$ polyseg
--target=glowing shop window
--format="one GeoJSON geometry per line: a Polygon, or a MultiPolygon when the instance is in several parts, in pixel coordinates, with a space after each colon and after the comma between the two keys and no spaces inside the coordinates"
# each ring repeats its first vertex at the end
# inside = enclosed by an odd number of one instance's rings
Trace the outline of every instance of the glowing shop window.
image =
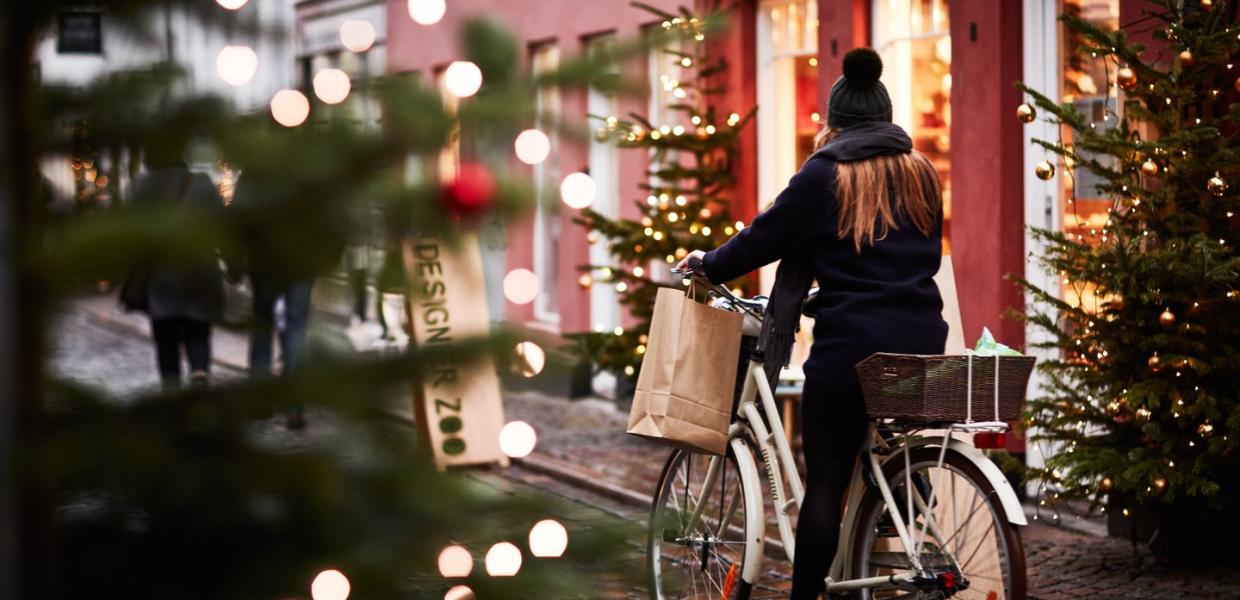
{"type": "Polygon", "coordinates": [[[944,252],[950,254],[951,192],[950,136],[951,114],[951,40],[949,32],[949,0],[875,0],[873,5],[874,45],[884,60],[884,73],[882,78],[890,93],[893,105],[893,120],[907,130],[914,140],[914,148],[926,156],[934,165],[942,183],[944,206],[944,252]]]}

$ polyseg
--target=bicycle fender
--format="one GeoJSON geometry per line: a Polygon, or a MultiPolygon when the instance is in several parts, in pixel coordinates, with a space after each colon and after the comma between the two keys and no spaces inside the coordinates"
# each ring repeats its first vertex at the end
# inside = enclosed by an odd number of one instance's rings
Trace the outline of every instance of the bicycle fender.
{"type": "Polygon", "coordinates": [[[745,515],[749,547],[744,559],[741,574],[743,580],[750,583],[757,582],[761,574],[761,562],[764,555],[765,527],[765,507],[762,482],[758,480],[759,470],[749,446],[739,437],[733,437],[730,441],[730,445],[736,459],[742,481],[742,488],[745,495],[745,515]],[[750,524],[758,525],[749,531],[750,524]]]}
{"type": "MultiPolygon", "coordinates": [[[[948,444],[948,448],[967,458],[987,479],[995,490],[1009,522],[1015,525],[1023,526],[1028,524],[1023,508],[1009,481],[995,464],[979,450],[968,443],[953,437],[948,444]]],[[[911,447],[928,446],[940,446],[941,437],[930,436],[920,438],[911,443],[911,447]]]]}

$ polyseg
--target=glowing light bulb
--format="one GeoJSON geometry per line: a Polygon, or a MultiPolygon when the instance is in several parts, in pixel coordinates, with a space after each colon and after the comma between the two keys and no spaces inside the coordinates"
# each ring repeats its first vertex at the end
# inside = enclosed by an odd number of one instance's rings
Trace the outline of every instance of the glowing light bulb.
{"type": "Polygon", "coordinates": [[[350,593],[351,587],[347,578],[338,570],[331,569],[320,572],[313,580],[311,586],[311,595],[313,600],[346,600],[350,593]]]}
{"type": "Polygon", "coordinates": [[[550,150],[550,141],[544,133],[536,129],[527,129],[517,136],[514,143],[515,152],[519,160],[531,166],[542,162],[548,157],[550,150]]]}
{"type": "Polygon", "coordinates": [[[248,46],[228,45],[223,48],[217,56],[216,65],[219,76],[227,83],[234,86],[240,86],[252,80],[258,67],[258,59],[254,50],[248,46]]]}
{"type": "Polygon", "coordinates": [[[529,304],[538,294],[540,288],[538,277],[530,270],[521,268],[510,271],[503,280],[503,289],[506,299],[515,304],[529,304]]]}
{"type": "MultiPolygon", "coordinates": [[[[501,449],[505,455],[514,458],[521,458],[529,455],[536,445],[537,437],[534,428],[524,421],[513,421],[508,423],[501,429],[499,442],[501,449]]],[[[490,559],[488,555],[488,571],[490,559]]]]}
{"type": "Polygon", "coordinates": [[[557,521],[550,519],[537,522],[529,531],[529,545],[532,556],[553,558],[562,556],[567,546],[568,540],[567,532],[564,526],[557,521]]]}
{"type": "Polygon", "coordinates": [[[445,593],[444,600],[475,600],[476,596],[473,590],[467,586],[463,585],[459,585],[451,588],[445,593]]]}
{"type": "Polygon", "coordinates": [[[528,378],[536,376],[543,370],[546,360],[545,352],[537,343],[530,341],[524,341],[517,344],[514,349],[514,354],[512,362],[512,370],[519,375],[528,378]]]}
{"type": "Polygon", "coordinates": [[[346,100],[351,88],[351,83],[347,74],[339,69],[329,68],[318,71],[312,82],[315,95],[323,102],[329,104],[337,104],[346,100]]]}
{"type": "Polygon", "coordinates": [[[444,83],[448,91],[459,98],[469,97],[477,93],[482,83],[482,74],[478,66],[468,61],[453,61],[444,72],[444,83]]]}
{"type": "Polygon", "coordinates": [[[446,578],[460,578],[467,577],[473,570],[473,559],[467,549],[458,545],[448,545],[438,555],[438,568],[442,576],[446,578]]]}
{"type": "Polygon", "coordinates": [[[217,4],[228,10],[236,11],[243,7],[249,0],[216,0],[217,4]]]}
{"type": "Polygon", "coordinates": [[[520,569],[522,562],[522,557],[519,549],[514,545],[508,542],[501,542],[492,546],[485,556],[485,563],[488,574],[495,577],[512,576],[516,575],[520,569]]]}
{"type": "Polygon", "coordinates": [[[374,27],[369,21],[349,19],[344,21],[341,25],[339,33],[342,45],[347,49],[356,53],[364,52],[372,47],[376,39],[376,32],[374,27]]]}
{"type": "Polygon", "coordinates": [[[597,188],[595,182],[588,174],[581,172],[576,172],[565,177],[560,187],[562,201],[571,208],[582,209],[591,205],[597,194],[597,188]]]}
{"type": "Polygon", "coordinates": [[[445,0],[408,0],[407,5],[408,12],[412,20],[421,25],[433,25],[439,22],[443,17],[446,11],[446,5],[445,0]]]}
{"type": "Polygon", "coordinates": [[[286,127],[294,127],[303,123],[309,115],[310,107],[308,99],[299,91],[288,89],[277,91],[270,103],[270,109],[274,119],[280,124],[286,127]]]}

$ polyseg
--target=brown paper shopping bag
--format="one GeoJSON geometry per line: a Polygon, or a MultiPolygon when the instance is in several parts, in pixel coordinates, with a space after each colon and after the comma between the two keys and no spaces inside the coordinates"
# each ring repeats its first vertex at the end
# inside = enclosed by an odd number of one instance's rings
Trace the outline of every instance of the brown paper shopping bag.
{"type": "Polygon", "coordinates": [[[638,378],[627,430],[631,434],[664,441],[681,448],[718,454],[725,452],[740,347],[742,318],[740,313],[715,309],[687,298],[682,292],[669,288],[660,288],[657,294],[646,351],[638,378]]]}

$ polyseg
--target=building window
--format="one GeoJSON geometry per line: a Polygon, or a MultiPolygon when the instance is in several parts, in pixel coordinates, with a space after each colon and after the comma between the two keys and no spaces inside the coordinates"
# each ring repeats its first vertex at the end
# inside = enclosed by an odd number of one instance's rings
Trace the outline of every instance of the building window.
{"type": "Polygon", "coordinates": [[[882,79],[888,88],[893,104],[893,120],[907,131],[913,139],[915,149],[925,155],[934,165],[942,183],[944,211],[944,253],[950,253],[951,196],[950,166],[951,82],[951,40],[949,30],[949,0],[873,0],[874,46],[883,58],[884,66],[882,79]]]}
{"type": "MultiPolygon", "coordinates": [[[[1107,65],[1102,57],[1094,58],[1082,48],[1088,43],[1080,34],[1071,32],[1060,23],[1059,33],[1061,73],[1060,90],[1062,103],[1072,105],[1097,130],[1116,126],[1117,99],[1113,94],[1115,65],[1107,65]]],[[[1064,169],[1064,176],[1058,178],[1062,232],[1079,241],[1098,242],[1107,223],[1111,200],[1096,189],[1101,181],[1087,169],[1064,169]]],[[[1063,12],[1083,19],[1105,31],[1114,32],[1119,26],[1119,0],[1065,0],[1062,5],[1063,12]]],[[[1083,303],[1087,308],[1096,307],[1097,301],[1092,290],[1073,285],[1062,285],[1064,300],[1074,305],[1083,303]]],[[[1059,131],[1065,145],[1073,144],[1073,129],[1064,125],[1059,131]]],[[[1106,163],[1114,157],[1094,156],[1082,151],[1080,155],[1106,163]]]]}
{"type": "MultiPolygon", "coordinates": [[[[539,87],[535,94],[536,126],[548,134],[551,140],[551,157],[532,168],[537,206],[535,213],[534,251],[534,271],[540,281],[545,283],[534,304],[535,316],[538,320],[551,323],[559,323],[559,298],[558,283],[561,279],[559,263],[560,253],[559,241],[561,228],[558,194],[558,173],[556,155],[558,148],[558,138],[553,120],[561,113],[561,102],[559,90],[553,87],[539,87]]],[[[557,69],[559,62],[559,48],[552,42],[534,45],[531,49],[531,67],[535,76],[557,69]]]]}

